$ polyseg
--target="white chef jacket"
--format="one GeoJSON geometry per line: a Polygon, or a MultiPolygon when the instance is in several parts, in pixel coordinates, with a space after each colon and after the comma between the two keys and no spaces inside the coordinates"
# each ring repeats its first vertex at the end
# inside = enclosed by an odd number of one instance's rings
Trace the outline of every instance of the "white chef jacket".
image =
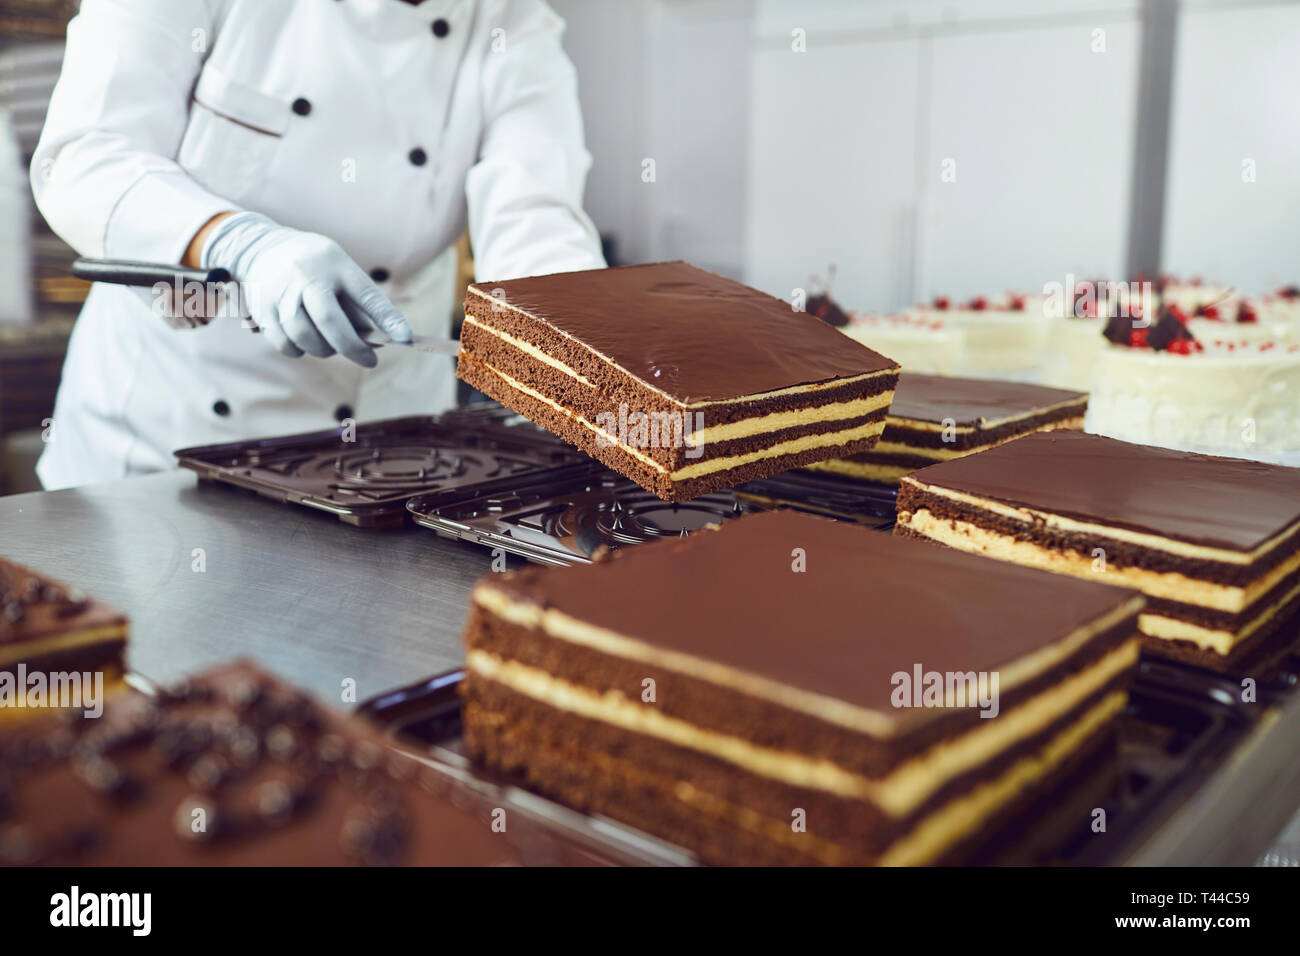
{"type": "MultiPolygon", "coordinates": [[[[201,225],[224,209],[253,209],[284,225],[331,236],[372,276],[420,334],[447,335],[451,319],[455,240],[468,223],[479,278],[492,279],[603,267],[598,237],[580,202],[591,158],[584,145],[574,69],[561,48],[562,19],[538,0],[94,0],[85,0],[68,29],[65,61],[31,170],[36,201],[52,228],[84,256],[176,263],[201,225]]],[[[172,467],[179,447],[322,429],[346,417],[361,420],[442,410],[454,400],[453,362],[449,358],[391,348],[378,350],[380,366],[368,372],[341,357],[288,359],[231,317],[192,331],[170,329],[135,289],[96,285],[73,331],[55,410],[53,436],[37,468],[46,488],[62,487],[172,467]]]]}

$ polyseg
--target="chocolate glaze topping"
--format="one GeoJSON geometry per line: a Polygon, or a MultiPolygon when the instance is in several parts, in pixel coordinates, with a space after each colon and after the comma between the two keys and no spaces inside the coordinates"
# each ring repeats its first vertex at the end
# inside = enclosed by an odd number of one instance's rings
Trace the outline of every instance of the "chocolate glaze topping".
{"type": "Polygon", "coordinates": [[[874,352],[809,314],[793,310],[788,303],[683,262],[669,262],[475,284],[471,287],[576,338],[644,382],[684,402],[730,399],[795,386],[849,377],[896,367],[897,363],[874,352]]]}
{"type": "Polygon", "coordinates": [[[920,664],[928,671],[994,670],[1018,660],[1132,599],[1133,592],[980,558],[814,516],[781,510],[744,517],[713,530],[621,551],[608,561],[572,568],[527,568],[508,577],[493,576],[491,587],[665,650],[682,652],[890,715],[905,723],[936,715],[901,711],[890,706],[891,676],[920,664]],[[804,549],[805,571],[794,570],[795,549],[804,549]]]}
{"type": "Polygon", "coordinates": [[[1208,456],[1138,445],[1080,432],[1057,431],[1030,435],[978,454],[921,469],[912,476],[921,483],[1102,524],[1149,532],[1183,541],[1238,550],[1250,550],[1300,519],[1300,469],[1237,459],[1208,456]]]}
{"type": "Polygon", "coordinates": [[[891,418],[903,418],[938,423],[950,417],[957,425],[981,427],[987,421],[1039,412],[1049,407],[1072,401],[1086,402],[1087,394],[1034,385],[1003,381],[949,377],[903,372],[895,391],[889,414],[891,418]]]}

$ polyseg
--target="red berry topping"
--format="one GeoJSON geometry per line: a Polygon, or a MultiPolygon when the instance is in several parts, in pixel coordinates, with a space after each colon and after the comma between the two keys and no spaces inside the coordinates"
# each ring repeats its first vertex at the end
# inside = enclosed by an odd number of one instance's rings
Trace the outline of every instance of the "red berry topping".
{"type": "Polygon", "coordinates": [[[1204,352],[1204,345],[1198,340],[1192,340],[1193,342],[1195,351],[1200,352],[1204,352]]]}
{"type": "Polygon", "coordinates": [[[1128,343],[1130,347],[1141,348],[1148,347],[1147,336],[1149,331],[1145,328],[1133,329],[1130,333],[1128,343]]]}
{"type": "Polygon", "coordinates": [[[1193,351],[1193,344],[1194,340],[1188,339],[1176,339],[1168,344],[1167,351],[1175,354],[1188,355],[1193,351]]]}
{"type": "Polygon", "coordinates": [[[977,297],[970,302],[969,307],[971,310],[980,311],[987,309],[987,300],[983,297],[977,297]]]}
{"type": "Polygon", "coordinates": [[[1272,341],[1268,341],[1260,345],[1260,351],[1262,352],[1270,350],[1275,347],[1276,343],[1272,341]]]}
{"type": "Polygon", "coordinates": [[[1236,318],[1236,322],[1241,323],[1255,323],[1259,320],[1257,314],[1252,307],[1244,303],[1239,306],[1236,318]]]}
{"type": "Polygon", "coordinates": [[[1024,311],[1026,308],[1026,298],[1023,296],[1013,296],[1010,301],[1010,309],[1016,311],[1024,311]]]}
{"type": "Polygon", "coordinates": [[[934,298],[934,308],[941,310],[946,310],[950,308],[950,300],[946,297],[941,297],[934,298]]]}
{"type": "Polygon", "coordinates": [[[1169,304],[1167,308],[1168,313],[1174,317],[1178,321],[1185,324],[1187,320],[1187,316],[1181,308],[1174,304],[1169,304]]]}
{"type": "Polygon", "coordinates": [[[1196,310],[1196,314],[1201,317],[1208,319],[1216,320],[1220,319],[1218,308],[1213,305],[1202,305],[1196,310]]]}

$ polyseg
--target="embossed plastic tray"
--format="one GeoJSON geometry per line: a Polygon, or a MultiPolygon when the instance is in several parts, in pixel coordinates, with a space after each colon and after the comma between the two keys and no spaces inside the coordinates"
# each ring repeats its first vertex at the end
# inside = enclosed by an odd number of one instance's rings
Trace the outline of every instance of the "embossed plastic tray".
{"type": "Polygon", "coordinates": [[[756,511],[782,506],[862,523],[884,530],[893,525],[893,503],[886,508],[879,498],[830,489],[814,475],[810,483],[794,472],[739,489],[713,493],[684,502],[664,502],[618,474],[593,463],[558,468],[533,481],[507,489],[451,501],[432,494],[413,497],[406,506],[415,522],[446,537],[467,541],[543,564],[562,565],[589,563],[602,548],[615,549],[650,540],[679,536],[756,511]]]}
{"type": "Polygon", "coordinates": [[[418,416],[358,425],[353,433],[341,428],[312,433],[182,449],[176,453],[179,464],[198,473],[202,480],[238,486],[276,500],[328,512],[351,524],[367,527],[402,525],[406,520],[405,502],[419,493],[440,501],[524,485],[529,479],[554,467],[585,460],[587,456],[531,427],[511,427],[505,417],[489,410],[460,412],[438,417],[418,416]]]}

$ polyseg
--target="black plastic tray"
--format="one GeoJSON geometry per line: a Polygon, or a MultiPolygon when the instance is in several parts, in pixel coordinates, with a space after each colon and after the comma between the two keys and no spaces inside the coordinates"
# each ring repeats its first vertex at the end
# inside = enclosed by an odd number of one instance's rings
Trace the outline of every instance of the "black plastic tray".
{"type": "Polygon", "coordinates": [[[517,486],[539,473],[558,466],[586,460],[585,455],[530,426],[512,428],[506,416],[486,409],[439,416],[414,416],[358,425],[350,434],[342,427],[319,432],[182,449],[176,452],[179,465],[197,472],[201,480],[238,486],[275,500],[325,511],[350,524],[365,527],[397,526],[406,522],[405,502],[420,493],[440,502],[517,486]]]}
{"type": "Polygon", "coordinates": [[[556,468],[506,490],[449,501],[444,497],[420,494],[406,504],[414,522],[445,537],[467,541],[539,563],[564,566],[588,563],[603,549],[612,550],[645,541],[679,536],[755,511],[785,507],[857,522],[887,531],[894,521],[892,503],[886,508],[881,498],[840,492],[837,499],[826,492],[825,482],[779,477],[731,491],[720,491],[683,502],[664,502],[627,479],[594,463],[556,468]]]}

